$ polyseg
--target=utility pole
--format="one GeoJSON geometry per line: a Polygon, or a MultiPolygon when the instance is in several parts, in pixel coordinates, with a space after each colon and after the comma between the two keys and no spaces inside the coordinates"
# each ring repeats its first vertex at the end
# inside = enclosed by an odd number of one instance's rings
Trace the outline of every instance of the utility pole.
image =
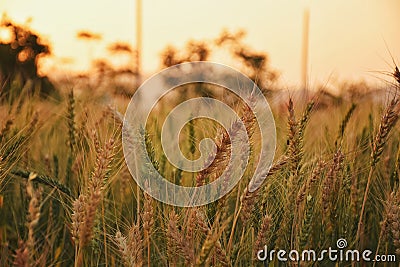
{"type": "Polygon", "coordinates": [[[136,87],[138,87],[141,85],[142,75],[142,57],[141,59],[142,53],[142,0],[136,0],[136,74],[137,76],[136,87]]]}
{"type": "MultiPolygon", "coordinates": [[[[142,43],[142,0],[136,0],[136,79],[135,90],[138,89],[141,84],[141,78],[142,80],[141,71],[142,71],[141,66],[142,43]]],[[[137,186],[137,192],[136,190],[137,198],[137,223],[141,222],[140,221],[140,188],[141,187],[137,186]]]]}
{"type": "Polygon", "coordinates": [[[308,69],[309,39],[309,18],[310,16],[309,7],[307,6],[304,11],[303,18],[303,34],[302,39],[303,37],[302,44],[302,50],[301,71],[301,77],[302,81],[303,89],[307,90],[308,88],[308,69]]]}

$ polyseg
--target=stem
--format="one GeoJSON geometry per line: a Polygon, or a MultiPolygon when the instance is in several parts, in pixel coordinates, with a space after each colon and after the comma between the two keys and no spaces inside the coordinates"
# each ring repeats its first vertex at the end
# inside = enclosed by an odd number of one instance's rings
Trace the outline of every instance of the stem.
{"type": "MultiPolygon", "coordinates": [[[[383,236],[383,232],[381,230],[380,236],[378,242],[378,243],[375,254],[375,259],[376,259],[379,252],[379,249],[381,244],[381,240],[383,236]]],[[[376,261],[374,261],[373,266],[374,267],[376,266],[376,261]]]]}
{"type": "Polygon", "coordinates": [[[139,185],[135,185],[137,186],[136,190],[137,204],[137,224],[140,225],[140,189],[139,185]]]}
{"type": "Polygon", "coordinates": [[[108,265],[108,257],[107,244],[107,240],[106,225],[105,221],[104,206],[104,202],[102,202],[102,214],[103,230],[103,237],[104,247],[105,263],[107,267],[108,265]]]}
{"type": "Polygon", "coordinates": [[[76,245],[76,254],[75,252],[76,258],[74,263],[74,267],[78,267],[82,266],[82,262],[83,258],[81,257],[83,257],[80,246],[78,245],[76,245]]]}
{"type": "Polygon", "coordinates": [[[237,192],[237,196],[235,206],[235,211],[237,211],[232,226],[229,241],[227,247],[227,253],[228,257],[230,254],[230,250],[232,245],[234,232],[237,222],[238,219],[241,212],[241,208],[242,208],[240,201],[240,194],[239,194],[241,187],[241,181],[239,181],[238,189],[237,192]]]}
{"type": "Polygon", "coordinates": [[[359,219],[356,237],[355,242],[359,242],[360,237],[361,233],[361,229],[363,224],[363,218],[366,204],[368,196],[370,186],[374,169],[374,165],[371,165],[368,177],[366,188],[364,192],[363,200],[359,217],[359,219]]]}
{"type": "Polygon", "coordinates": [[[230,251],[232,246],[233,238],[235,230],[236,225],[239,218],[241,212],[242,206],[240,206],[238,210],[238,212],[237,212],[232,225],[229,241],[227,247],[227,255],[230,255],[230,251]]]}
{"type": "Polygon", "coordinates": [[[149,263],[151,263],[150,258],[151,251],[150,250],[150,237],[149,233],[146,233],[147,250],[147,258],[148,266],[150,267],[151,264],[149,263]]]}

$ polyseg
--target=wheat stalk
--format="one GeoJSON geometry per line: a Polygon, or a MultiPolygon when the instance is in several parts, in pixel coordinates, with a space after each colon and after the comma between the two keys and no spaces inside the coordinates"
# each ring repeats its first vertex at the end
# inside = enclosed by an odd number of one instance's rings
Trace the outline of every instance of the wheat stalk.
{"type": "Polygon", "coordinates": [[[299,248],[302,249],[306,246],[309,240],[309,236],[311,231],[311,227],[313,216],[314,202],[314,198],[310,195],[307,196],[305,211],[304,215],[301,229],[299,237],[299,248]]]}
{"type": "Polygon", "coordinates": [[[100,151],[96,160],[96,165],[88,184],[88,188],[85,206],[85,220],[80,231],[80,235],[79,239],[80,243],[80,247],[83,247],[91,240],[93,227],[95,219],[96,211],[98,206],[101,202],[103,196],[104,182],[107,177],[109,169],[113,156],[114,140],[110,139],[106,144],[102,151],[100,151]]]}
{"type": "Polygon", "coordinates": [[[76,245],[77,246],[79,242],[80,232],[81,225],[84,223],[85,219],[85,207],[86,199],[85,195],[80,195],[73,203],[73,212],[71,216],[72,223],[71,226],[71,233],[76,245]]]}
{"type": "Polygon", "coordinates": [[[393,243],[396,249],[396,254],[400,256],[400,207],[400,203],[397,198],[397,201],[393,203],[394,202],[390,203],[393,204],[389,207],[388,216],[388,225],[392,235],[393,239],[393,243]]]}
{"type": "Polygon", "coordinates": [[[75,110],[75,102],[74,93],[71,89],[68,95],[67,117],[68,133],[68,144],[71,152],[75,150],[76,142],[76,126],[75,119],[76,115],[75,110]]]}
{"type": "Polygon", "coordinates": [[[151,263],[150,258],[151,253],[150,246],[150,240],[152,228],[154,224],[154,217],[153,202],[153,198],[149,195],[146,193],[144,193],[144,209],[142,217],[143,223],[143,228],[146,241],[147,245],[147,263],[149,267],[151,263]]]}
{"type": "Polygon", "coordinates": [[[220,219],[220,214],[219,212],[216,216],[213,227],[209,229],[205,240],[198,256],[196,260],[196,266],[203,266],[207,263],[206,262],[209,257],[209,255],[214,248],[217,248],[218,240],[220,237],[222,233],[230,222],[231,218],[227,218],[221,225],[219,225],[220,219]]]}
{"type": "Polygon", "coordinates": [[[260,249],[264,248],[263,247],[266,243],[268,234],[271,227],[272,222],[272,218],[268,213],[266,214],[265,214],[262,220],[262,222],[257,235],[256,240],[254,244],[253,251],[254,256],[255,254],[255,258],[257,258],[257,253],[260,249]]]}
{"type": "Polygon", "coordinates": [[[359,241],[363,225],[363,220],[366,203],[368,198],[369,190],[373,175],[376,165],[379,161],[381,155],[383,151],[384,146],[387,141],[390,132],[395,125],[399,117],[400,108],[399,103],[399,99],[394,97],[388,106],[383,116],[382,115],[380,126],[377,134],[374,139],[371,154],[371,160],[370,169],[365,190],[364,192],[362,204],[361,209],[359,216],[359,220],[358,224],[356,237],[356,241],[359,241]]]}
{"type": "MultiPolygon", "coordinates": [[[[200,231],[205,235],[207,236],[211,230],[211,229],[206,221],[204,213],[198,208],[192,208],[189,216],[191,217],[193,222],[189,225],[188,226],[188,232],[190,232],[192,236],[193,235],[194,227],[196,227],[192,224],[195,224],[200,231]]],[[[227,256],[226,252],[222,246],[222,245],[218,239],[215,244],[215,255],[221,265],[225,267],[230,266],[228,257],[227,256]]],[[[195,255],[192,256],[195,258],[195,255]]]]}
{"type": "Polygon", "coordinates": [[[104,184],[108,176],[109,169],[114,155],[114,140],[110,139],[105,145],[103,149],[101,149],[97,155],[95,167],[90,179],[89,179],[87,191],[79,196],[78,199],[73,202],[73,207],[71,233],[75,241],[76,257],[75,266],[81,266],[83,258],[82,249],[91,241],[93,234],[93,230],[97,209],[102,200],[103,196],[104,184]]]}
{"type": "MultiPolygon", "coordinates": [[[[380,224],[381,228],[379,236],[378,243],[376,250],[375,257],[376,259],[376,257],[380,251],[380,247],[382,243],[382,241],[386,240],[389,233],[391,231],[392,225],[394,222],[394,226],[398,228],[396,224],[400,222],[400,213],[398,197],[399,196],[397,192],[393,191],[389,195],[385,203],[385,209],[383,221],[380,224]]],[[[399,240],[396,242],[399,246],[400,242],[400,238],[397,233],[398,239],[399,240]]],[[[372,265],[374,266],[377,264],[375,263],[372,265]]]]}
{"type": "Polygon", "coordinates": [[[399,117],[400,107],[399,102],[399,98],[393,98],[386,110],[381,120],[380,126],[377,134],[374,140],[371,155],[371,165],[374,166],[377,164],[383,151],[384,146],[388,138],[390,132],[396,123],[399,117]]]}
{"type": "Polygon", "coordinates": [[[37,251],[35,237],[35,228],[38,224],[40,217],[41,212],[40,211],[41,194],[42,194],[40,189],[38,190],[33,187],[32,181],[36,178],[36,174],[31,173],[29,177],[28,181],[26,185],[26,191],[29,198],[28,214],[27,219],[28,237],[25,243],[24,241],[19,241],[19,247],[16,251],[15,258],[14,263],[13,261],[14,266],[19,266],[23,267],[32,266],[35,264],[35,258],[34,256],[37,251]]]}
{"type": "Polygon", "coordinates": [[[344,134],[346,128],[357,106],[356,104],[352,103],[351,107],[350,107],[345,116],[340,124],[338,135],[336,139],[336,142],[338,146],[339,142],[342,142],[344,134]]]}
{"type": "Polygon", "coordinates": [[[172,210],[169,215],[168,228],[167,233],[168,245],[168,249],[172,250],[171,253],[174,254],[182,255],[185,260],[186,265],[187,264],[192,264],[194,261],[192,250],[194,248],[191,248],[190,244],[184,239],[182,234],[178,228],[178,215],[172,210]]]}
{"type": "Polygon", "coordinates": [[[121,232],[118,230],[114,238],[114,239],[126,267],[137,266],[143,266],[143,260],[142,255],[143,251],[142,240],[140,230],[138,224],[133,224],[130,229],[127,237],[123,236],[121,232]]]}
{"type": "Polygon", "coordinates": [[[325,165],[325,162],[321,160],[317,163],[317,165],[313,170],[309,179],[304,182],[297,195],[296,200],[296,205],[299,206],[304,201],[306,193],[311,190],[311,188],[315,182],[319,179],[325,165]]]}

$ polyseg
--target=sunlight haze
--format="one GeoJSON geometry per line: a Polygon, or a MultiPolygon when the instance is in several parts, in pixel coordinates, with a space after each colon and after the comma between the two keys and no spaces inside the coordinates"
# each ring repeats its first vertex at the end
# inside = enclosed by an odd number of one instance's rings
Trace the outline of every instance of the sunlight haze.
{"type": "MultiPolygon", "coordinates": [[[[307,1],[283,0],[277,1],[265,0],[249,1],[245,4],[241,1],[221,1],[143,0],[143,69],[148,75],[160,69],[160,52],[169,44],[181,49],[189,39],[210,40],[215,39],[224,28],[233,31],[244,29],[247,33],[244,42],[254,49],[268,53],[271,66],[281,72],[280,80],[283,84],[299,86],[300,82],[302,24],[304,8],[309,5],[310,12],[308,77],[311,85],[320,84],[334,80],[350,80],[357,81],[363,79],[373,82],[379,82],[382,77],[378,72],[392,70],[390,52],[399,65],[400,58],[400,36],[399,32],[400,18],[400,0],[307,1]]],[[[21,24],[31,17],[30,27],[51,43],[54,58],[46,64],[46,71],[58,68],[81,70],[88,68],[90,60],[107,57],[106,46],[115,41],[129,42],[135,47],[135,0],[99,1],[11,0],[0,0],[0,12],[5,13],[13,20],[21,24]],[[87,30],[103,35],[101,42],[88,44],[75,38],[78,30],[87,30]]]]}

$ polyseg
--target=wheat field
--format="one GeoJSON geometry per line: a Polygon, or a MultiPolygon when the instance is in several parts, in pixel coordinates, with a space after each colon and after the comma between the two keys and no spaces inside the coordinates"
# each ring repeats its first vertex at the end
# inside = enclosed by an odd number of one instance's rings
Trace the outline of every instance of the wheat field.
{"type": "MultiPolygon", "coordinates": [[[[257,257],[257,252],[266,246],[271,249],[298,250],[313,249],[317,251],[335,246],[338,239],[346,239],[348,249],[370,249],[374,255],[400,255],[400,128],[396,123],[400,114],[400,73],[396,67],[382,97],[377,100],[372,93],[363,93],[352,98],[341,96],[329,99],[315,91],[306,98],[289,95],[282,102],[275,96],[269,96],[277,130],[277,146],[274,163],[261,187],[252,193],[248,188],[259,143],[257,123],[247,107],[240,103],[233,103],[244,123],[252,146],[252,155],[244,176],[231,192],[214,203],[194,208],[178,208],[161,203],[142,191],[135,183],[125,163],[121,138],[123,115],[130,98],[115,97],[102,93],[64,90],[60,99],[41,99],[38,95],[21,93],[18,97],[2,99],[0,109],[0,266],[280,266],[277,259],[262,262],[257,257]]],[[[177,184],[205,184],[217,178],[229,159],[230,139],[215,124],[194,120],[183,131],[180,148],[190,158],[198,158],[197,142],[205,136],[213,137],[217,145],[216,160],[206,169],[194,174],[183,172],[168,163],[159,144],[160,122],[153,119],[143,132],[148,153],[153,165],[163,176],[177,184]]],[[[333,262],[326,259],[319,262],[290,262],[288,266],[350,266],[351,262],[333,262]]],[[[155,111],[154,117],[164,118],[170,107],[164,106],[155,111]]],[[[399,263],[387,262],[385,266],[395,266],[399,263]]],[[[365,262],[358,262],[354,265],[367,266],[365,262]]]]}

